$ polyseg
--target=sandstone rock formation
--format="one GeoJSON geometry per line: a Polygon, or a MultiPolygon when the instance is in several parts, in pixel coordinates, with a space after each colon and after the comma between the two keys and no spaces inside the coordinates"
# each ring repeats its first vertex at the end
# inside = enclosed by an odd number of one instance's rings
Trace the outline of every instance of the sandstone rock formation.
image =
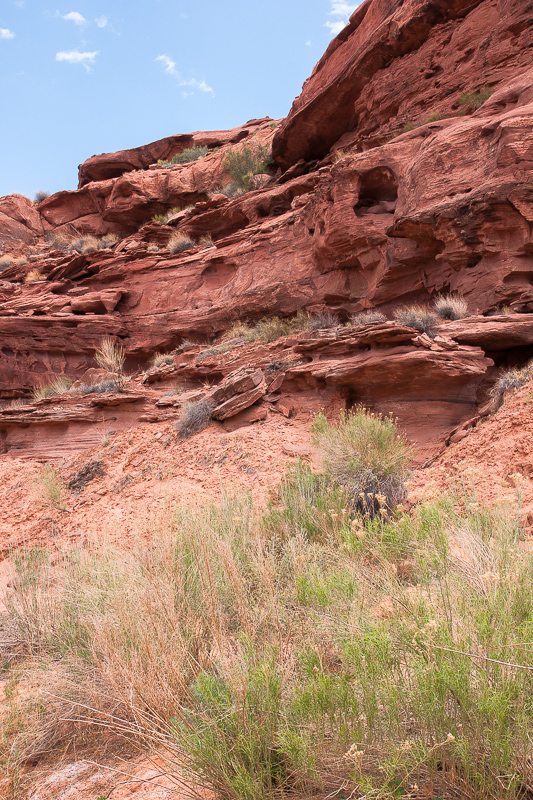
{"type": "MultiPolygon", "coordinates": [[[[113,336],[125,346],[130,371],[143,366],[154,351],[170,352],[185,340],[207,344],[238,320],[329,309],[344,323],[352,313],[376,306],[388,313],[403,303],[427,302],[443,291],[463,294],[472,314],[492,315],[507,307],[521,315],[477,317],[448,326],[441,339],[429,343],[412,332],[396,346],[391,340],[393,327],[385,328],[386,340],[355,345],[351,331],[312,347],[300,342],[297,357],[314,360],[287,373],[284,391],[340,398],[347,404],[360,400],[384,409],[428,403],[426,439],[438,419],[451,430],[485,394],[497,367],[521,363],[533,353],[529,314],[533,309],[531,273],[533,74],[530,64],[532,0],[411,0],[365,0],[319,62],[287,118],[276,127],[267,117],[229,131],[178,135],[129,151],[92,157],[80,167],[80,189],[51,196],[34,208],[28,201],[13,197],[0,200],[0,238],[4,251],[26,252],[29,263],[5,267],[0,285],[0,396],[6,399],[28,396],[33,386],[64,372],[77,379],[89,367],[102,336],[113,336]],[[219,191],[230,178],[222,166],[228,150],[272,142],[274,163],[252,192],[232,198],[219,191]],[[119,244],[81,252],[69,250],[68,238],[111,233],[119,235],[119,244]],[[208,146],[208,154],[197,162],[169,167],[154,163],[194,145],[208,146]],[[168,243],[177,232],[188,238],[187,249],[171,254],[168,243]],[[48,241],[29,247],[44,230],[48,241]],[[155,214],[168,214],[166,223],[151,221],[155,214]]],[[[218,382],[228,373],[226,366],[206,360],[188,376],[218,382]]],[[[254,362],[228,366],[265,368],[254,362]]]]}

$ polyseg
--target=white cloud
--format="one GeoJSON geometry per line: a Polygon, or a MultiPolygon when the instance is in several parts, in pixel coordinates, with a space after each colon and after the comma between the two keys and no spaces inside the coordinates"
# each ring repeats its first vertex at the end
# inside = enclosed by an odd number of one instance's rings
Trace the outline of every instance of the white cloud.
{"type": "Polygon", "coordinates": [[[63,19],[69,21],[73,21],[77,25],[81,26],[87,23],[87,21],[82,14],[76,11],[72,11],[64,15],[58,15],[63,19]]]}
{"type": "MultiPolygon", "coordinates": [[[[174,61],[166,55],[159,55],[155,60],[162,63],[166,72],[176,78],[179,86],[188,87],[206,93],[208,93],[214,96],[214,90],[203,80],[200,81],[194,78],[188,79],[183,79],[176,67],[176,65],[174,61]]],[[[189,96],[193,92],[183,92],[183,96],[189,96]]]]}
{"type": "Polygon", "coordinates": [[[95,59],[99,52],[100,51],[86,52],[81,52],[74,50],[70,51],[63,51],[56,53],[55,60],[60,62],[77,63],[82,63],[87,69],[89,64],[94,64],[95,59]]]}
{"type": "Polygon", "coordinates": [[[324,26],[329,28],[332,35],[336,35],[340,33],[346,25],[347,23],[343,21],[339,21],[335,22],[327,21],[324,26]]]}
{"type": "Polygon", "coordinates": [[[312,43],[311,40],[307,40],[306,43],[305,43],[307,47],[311,47],[312,43]]]}
{"type": "Polygon", "coordinates": [[[347,24],[350,16],[360,3],[349,3],[344,0],[330,0],[331,9],[329,12],[328,16],[336,18],[334,20],[325,22],[325,27],[329,28],[332,35],[337,35],[347,24]]]}
{"type": "Polygon", "coordinates": [[[108,24],[108,20],[105,16],[101,16],[101,17],[95,19],[95,21],[96,25],[100,28],[104,28],[109,25],[108,24]]]}
{"type": "Polygon", "coordinates": [[[16,36],[15,35],[12,31],[6,28],[0,28],[0,39],[12,39],[16,36]]]}

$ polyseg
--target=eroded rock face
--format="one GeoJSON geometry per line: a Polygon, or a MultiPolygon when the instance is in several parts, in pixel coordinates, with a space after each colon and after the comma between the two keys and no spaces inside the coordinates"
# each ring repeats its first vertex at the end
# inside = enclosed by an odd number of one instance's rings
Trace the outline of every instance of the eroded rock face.
{"type": "Polygon", "coordinates": [[[19,246],[33,243],[43,232],[43,226],[39,213],[30,200],[22,195],[15,194],[0,198],[0,254],[4,251],[11,251],[19,246]]]}
{"type": "MultiPolygon", "coordinates": [[[[512,350],[514,364],[529,355],[533,344],[527,312],[533,310],[532,262],[533,70],[530,66],[533,0],[411,0],[367,0],[353,15],[349,26],[332,42],[285,121],[274,131],[269,120],[257,120],[231,131],[172,137],[128,152],[92,157],[80,170],[80,190],[47,197],[36,210],[27,202],[0,201],[0,213],[9,214],[9,235],[23,243],[38,234],[41,222],[48,232],[118,233],[124,238],[114,247],[83,254],[43,248],[26,265],[14,264],[4,269],[0,286],[0,393],[4,398],[17,397],[61,371],[78,378],[90,365],[102,336],[115,336],[125,347],[131,369],[143,364],[154,351],[168,352],[186,339],[207,343],[237,320],[328,308],[344,322],[354,312],[377,306],[389,313],[402,303],[427,302],[440,293],[455,292],[466,297],[470,313],[492,314],[507,306],[520,313],[519,321],[487,322],[480,318],[454,324],[453,345],[389,344],[371,354],[345,352],[337,364],[333,352],[321,352],[320,363],[294,373],[310,390],[326,384],[333,392],[375,403],[412,403],[415,386],[421,400],[435,402],[422,387],[445,382],[450,424],[456,407],[474,404],[478,386],[490,376],[493,355],[501,365],[512,350]],[[280,169],[260,178],[254,191],[232,198],[216,190],[229,178],[222,167],[228,149],[272,142],[280,169]],[[152,164],[192,145],[207,145],[212,151],[202,160],[168,169],[152,164]],[[173,254],[166,247],[176,231],[189,238],[187,249],[173,254]],[[490,89],[469,106],[459,107],[460,93],[490,89]],[[151,221],[153,215],[177,208],[164,224],[151,221]],[[24,286],[31,269],[45,278],[24,286]],[[425,123],[403,133],[403,122],[425,123]],[[443,118],[424,122],[436,110],[443,118]]],[[[228,372],[210,375],[217,382],[228,372]]]]}
{"type": "MultiPolygon", "coordinates": [[[[277,130],[274,141],[274,157],[285,169],[301,159],[308,160],[325,157],[331,147],[340,141],[340,146],[351,144],[362,150],[381,143],[393,133],[398,133],[406,122],[418,123],[432,114],[448,115],[459,109],[458,99],[463,93],[485,87],[504,87],[531,66],[529,50],[533,42],[532,14],[533,4],[530,0],[366,0],[353,14],[347,27],[333,40],[295,101],[290,113],[277,130]]],[[[511,110],[519,99],[513,90],[500,98],[500,110],[511,110]]]]}

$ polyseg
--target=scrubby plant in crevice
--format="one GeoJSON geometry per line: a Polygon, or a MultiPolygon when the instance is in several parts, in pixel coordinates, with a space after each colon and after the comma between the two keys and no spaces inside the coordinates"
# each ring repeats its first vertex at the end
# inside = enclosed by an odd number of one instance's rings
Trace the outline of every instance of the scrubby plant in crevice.
{"type": "Polygon", "coordinates": [[[48,383],[34,388],[32,394],[33,400],[39,400],[50,397],[64,394],[70,391],[73,383],[72,379],[64,375],[60,375],[55,377],[48,383]]]}
{"type": "Polygon", "coordinates": [[[148,364],[150,369],[157,368],[166,365],[172,365],[174,362],[174,356],[170,353],[155,353],[150,357],[148,364]]]}
{"type": "Polygon", "coordinates": [[[338,316],[333,312],[327,310],[319,312],[310,315],[307,326],[308,330],[314,331],[338,327],[340,323],[338,316]]]}
{"type": "Polygon", "coordinates": [[[122,379],[125,361],[125,350],[124,346],[116,342],[110,337],[107,336],[102,339],[94,357],[96,362],[100,368],[119,377],[116,379],[122,379]]]}
{"type": "Polygon", "coordinates": [[[24,279],[24,284],[27,285],[37,282],[41,281],[46,280],[46,277],[38,268],[30,270],[25,276],[24,279]]]}
{"type": "Polygon", "coordinates": [[[414,305],[412,306],[406,306],[395,310],[393,315],[395,320],[400,324],[426,334],[431,337],[436,336],[436,330],[440,322],[439,316],[433,311],[426,306],[420,305],[414,305]]]}
{"type": "Polygon", "coordinates": [[[270,150],[268,147],[261,145],[254,146],[244,145],[241,148],[230,150],[227,154],[223,162],[222,167],[230,174],[238,188],[243,191],[247,192],[254,188],[253,178],[257,175],[267,172],[269,166],[271,161],[270,150]]]}
{"type": "Polygon", "coordinates": [[[466,316],[468,312],[468,306],[466,301],[460,296],[452,294],[440,295],[434,300],[434,307],[437,314],[442,320],[457,320],[466,316]]]}
{"type": "Polygon", "coordinates": [[[511,391],[515,391],[530,382],[533,377],[533,360],[521,368],[513,368],[505,370],[499,378],[491,391],[491,395],[493,399],[494,410],[498,410],[503,404],[507,393],[511,391]]]}
{"type": "Polygon", "coordinates": [[[458,99],[459,105],[464,109],[466,113],[472,113],[481,107],[492,95],[492,90],[486,86],[479,90],[472,90],[462,93],[458,99]]]}
{"type": "Polygon", "coordinates": [[[195,402],[187,403],[183,406],[179,417],[174,425],[179,437],[183,439],[203,430],[209,423],[212,413],[212,407],[210,403],[205,400],[195,402]]]}
{"type": "Polygon", "coordinates": [[[196,247],[195,242],[187,235],[181,232],[175,232],[170,238],[166,246],[166,250],[172,254],[175,255],[185,252],[196,247]]]}
{"type": "Polygon", "coordinates": [[[350,320],[350,324],[354,327],[358,327],[386,322],[387,318],[383,313],[376,310],[370,310],[351,315],[350,320]]]}

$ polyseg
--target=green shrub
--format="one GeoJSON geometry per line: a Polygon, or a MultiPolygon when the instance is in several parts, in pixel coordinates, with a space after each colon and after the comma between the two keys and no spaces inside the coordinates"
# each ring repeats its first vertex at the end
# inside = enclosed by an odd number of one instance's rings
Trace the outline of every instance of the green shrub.
{"type": "Polygon", "coordinates": [[[479,90],[471,90],[464,93],[458,98],[459,105],[463,107],[468,112],[472,113],[479,108],[489,99],[492,94],[492,89],[485,87],[479,90]]]}
{"type": "Polygon", "coordinates": [[[171,160],[171,164],[183,164],[195,161],[205,157],[208,152],[208,146],[194,146],[190,148],[187,148],[180,153],[173,156],[171,160]]]}
{"type": "Polygon", "coordinates": [[[386,315],[376,310],[369,310],[367,311],[351,315],[350,322],[352,326],[357,327],[375,324],[379,324],[387,321],[386,315]]]}
{"type": "Polygon", "coordinates": [[[441,295],[436,298],[434,302],[435,311],[440,318],[446,320],[457,320],[467,316],[468,308],[466,301],[461,296],[449,294],[450,295],[441,295]]]}
{"type": "Polygon", "coordinates": [[[331,425],[323,414],[318,415],[313,425],[314,443],[323,452],[323,466],[326,477],[332,482],[346,488],[350,507],[374,515],[394,508],[405,496],[404,484],[413,455],[412,449],[398,430],[393,419],[369,412],[364,409],[342,414],[337,426],[331,425]]]}
{"type": "Polygon", "coordinates": [[[395,310],[393,315],[395,320],[400,324],[427,334],[429,337],[434,337],[436,333],[436,329],[440,322],[438,315],[425,306],[417,305],[407,307],[403,307],[395,310]]]}
{"type": "Polygon", "coordinates": [[[250,191],[253,187],[253,179],[255,175],[265,173],[268,169],[270,162],[270,151],[268,147],[260,145],[253,147],[245,145],[239,149],[235,149],[228,152],[222,166],[231,176],[239,188],[245,192],[250,191]]]}
{"type": "Polygon", "coordinates": [[[174,426],[180,438],[187,438],[205,428],[211,419],[212,409],[211,405],[206,401],[199,401],[191,403],[186,403],[182,409],[179,417],[174,426]]]}

